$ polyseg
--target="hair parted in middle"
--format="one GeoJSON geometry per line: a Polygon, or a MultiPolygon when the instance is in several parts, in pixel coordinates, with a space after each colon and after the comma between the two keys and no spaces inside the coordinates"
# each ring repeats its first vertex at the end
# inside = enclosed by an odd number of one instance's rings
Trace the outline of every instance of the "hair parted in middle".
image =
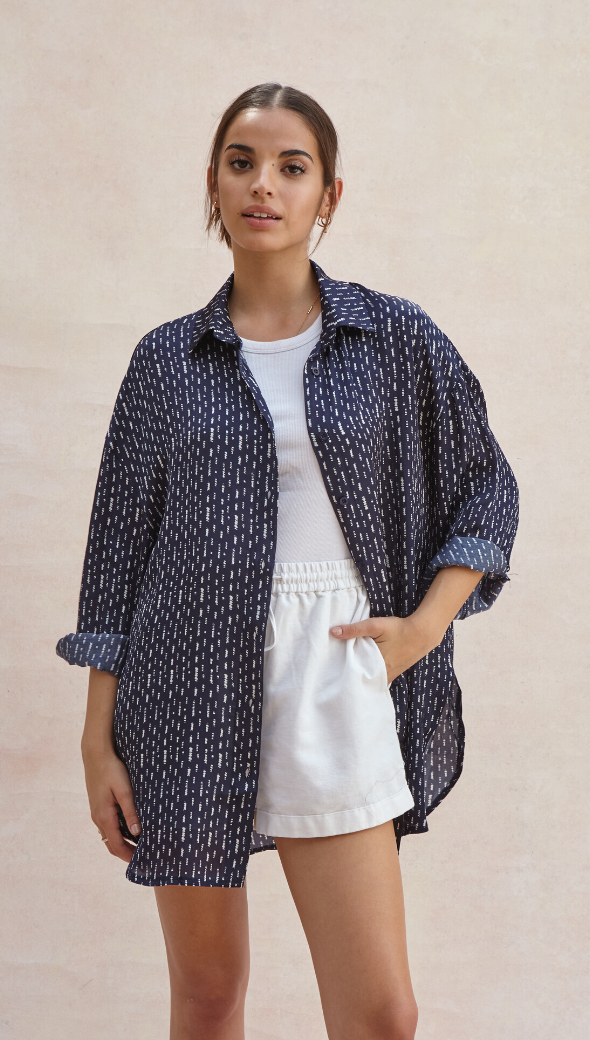
{"type": "Polygon", "coordinates": [[[329,215],[320,223],[322,230],[316,248],[331,222],[336,199],[336,173],[339,160],[339,152],[337,132],[332,121],[323,108],[309,95],[295,88],[275,83],[265,83],[250,88],[238,96],[225,110],[219,121],[210,150],[207,166],[211,169],[211,182],[206,199],[206,231],[214,234],[231,249],[231,239],[222,221],[220,211],[214,207],[212,194],[216,187],[222,146],[229,126],[240,112],[253,108],[281,108],[295,112],[301,117],[316,139],[323,170],[324,188],[330,190],[331,199],[329,215]]]}

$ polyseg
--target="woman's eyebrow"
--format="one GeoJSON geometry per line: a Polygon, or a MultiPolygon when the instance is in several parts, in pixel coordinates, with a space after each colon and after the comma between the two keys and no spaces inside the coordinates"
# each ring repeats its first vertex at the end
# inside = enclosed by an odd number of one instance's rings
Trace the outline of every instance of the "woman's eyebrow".
{"type": "MultiPolygon", "coordinates": [[[[292,149],[283,151],[279,154],[279,158],[283,158],[300,155],[307,157],[313,162],[312,156],[308,153],[301,149],[292,149]]],[[[238,143],[230,143],[224,150],[224,152],[228,150],[235,149],[243,151],[250,154],[255,154],[255,149],[246,145],[238,143]]]]}
{"type": "Polygon", "coordinates": [[[279,158],[301,155],[305,156],[313,162],[312,156],[308,153],[300,149],[291,149],[282,152],[279,154],[279,158]]]}

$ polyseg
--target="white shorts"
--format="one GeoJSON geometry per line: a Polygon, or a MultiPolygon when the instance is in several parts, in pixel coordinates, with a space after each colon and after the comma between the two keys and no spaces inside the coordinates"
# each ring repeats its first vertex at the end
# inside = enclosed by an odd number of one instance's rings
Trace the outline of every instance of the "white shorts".
{"type": "Polygon", "coordinates": [[[337,640],[328,630],[337,624],[360,622],[370,616],[370,604],[359,570],[352,559],[321,562],[278,562],[274,568],[265,648],[259,781],[254,826],[259,833],[280,837],[312,837],[334,835],[367,829],[397,817],[415,805],[406,780],[384,659],[375,641],[369,636],[337,640]]]}

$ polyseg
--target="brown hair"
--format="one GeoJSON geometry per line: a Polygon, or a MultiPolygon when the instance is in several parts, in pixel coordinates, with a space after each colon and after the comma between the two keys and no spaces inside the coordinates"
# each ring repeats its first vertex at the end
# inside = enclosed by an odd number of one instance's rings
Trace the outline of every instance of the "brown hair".
{"type": "Polygon", "coordinates": [[[323,169],[324,187],[331,190],[331,201],[329,214],[322,226],[322,230],[316,248],[331,221],[336,199],[335,181],[338,158],[338,137],[333,123],[323,108],[309,95],[295,88],[274,83],[264,83],[246,90],[233,101],[221,116],[209,154],[208,165],[212,170],[211,187],[207,192],[206,203],[206,229],[208,233],[215,232],[219,240],[231,248],[231,239],[222,222],[220,211],[215,209],[212,198],[212,190],[216,185],[222,144],[230,124],[239,113],[249,108],[283,108],[297,113],[315,136],[323,169]]]}

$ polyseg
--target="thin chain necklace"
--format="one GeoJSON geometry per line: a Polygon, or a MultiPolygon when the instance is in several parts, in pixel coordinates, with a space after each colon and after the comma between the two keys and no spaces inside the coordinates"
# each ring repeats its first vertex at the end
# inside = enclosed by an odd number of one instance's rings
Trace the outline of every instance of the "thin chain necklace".
{"type": "Polygon", "coordinates": [[[302,327],[312,310],[320,296],[319,291],[318,293],[308,310],[300,326],[296,335],[299,335],[302,327]]]}

